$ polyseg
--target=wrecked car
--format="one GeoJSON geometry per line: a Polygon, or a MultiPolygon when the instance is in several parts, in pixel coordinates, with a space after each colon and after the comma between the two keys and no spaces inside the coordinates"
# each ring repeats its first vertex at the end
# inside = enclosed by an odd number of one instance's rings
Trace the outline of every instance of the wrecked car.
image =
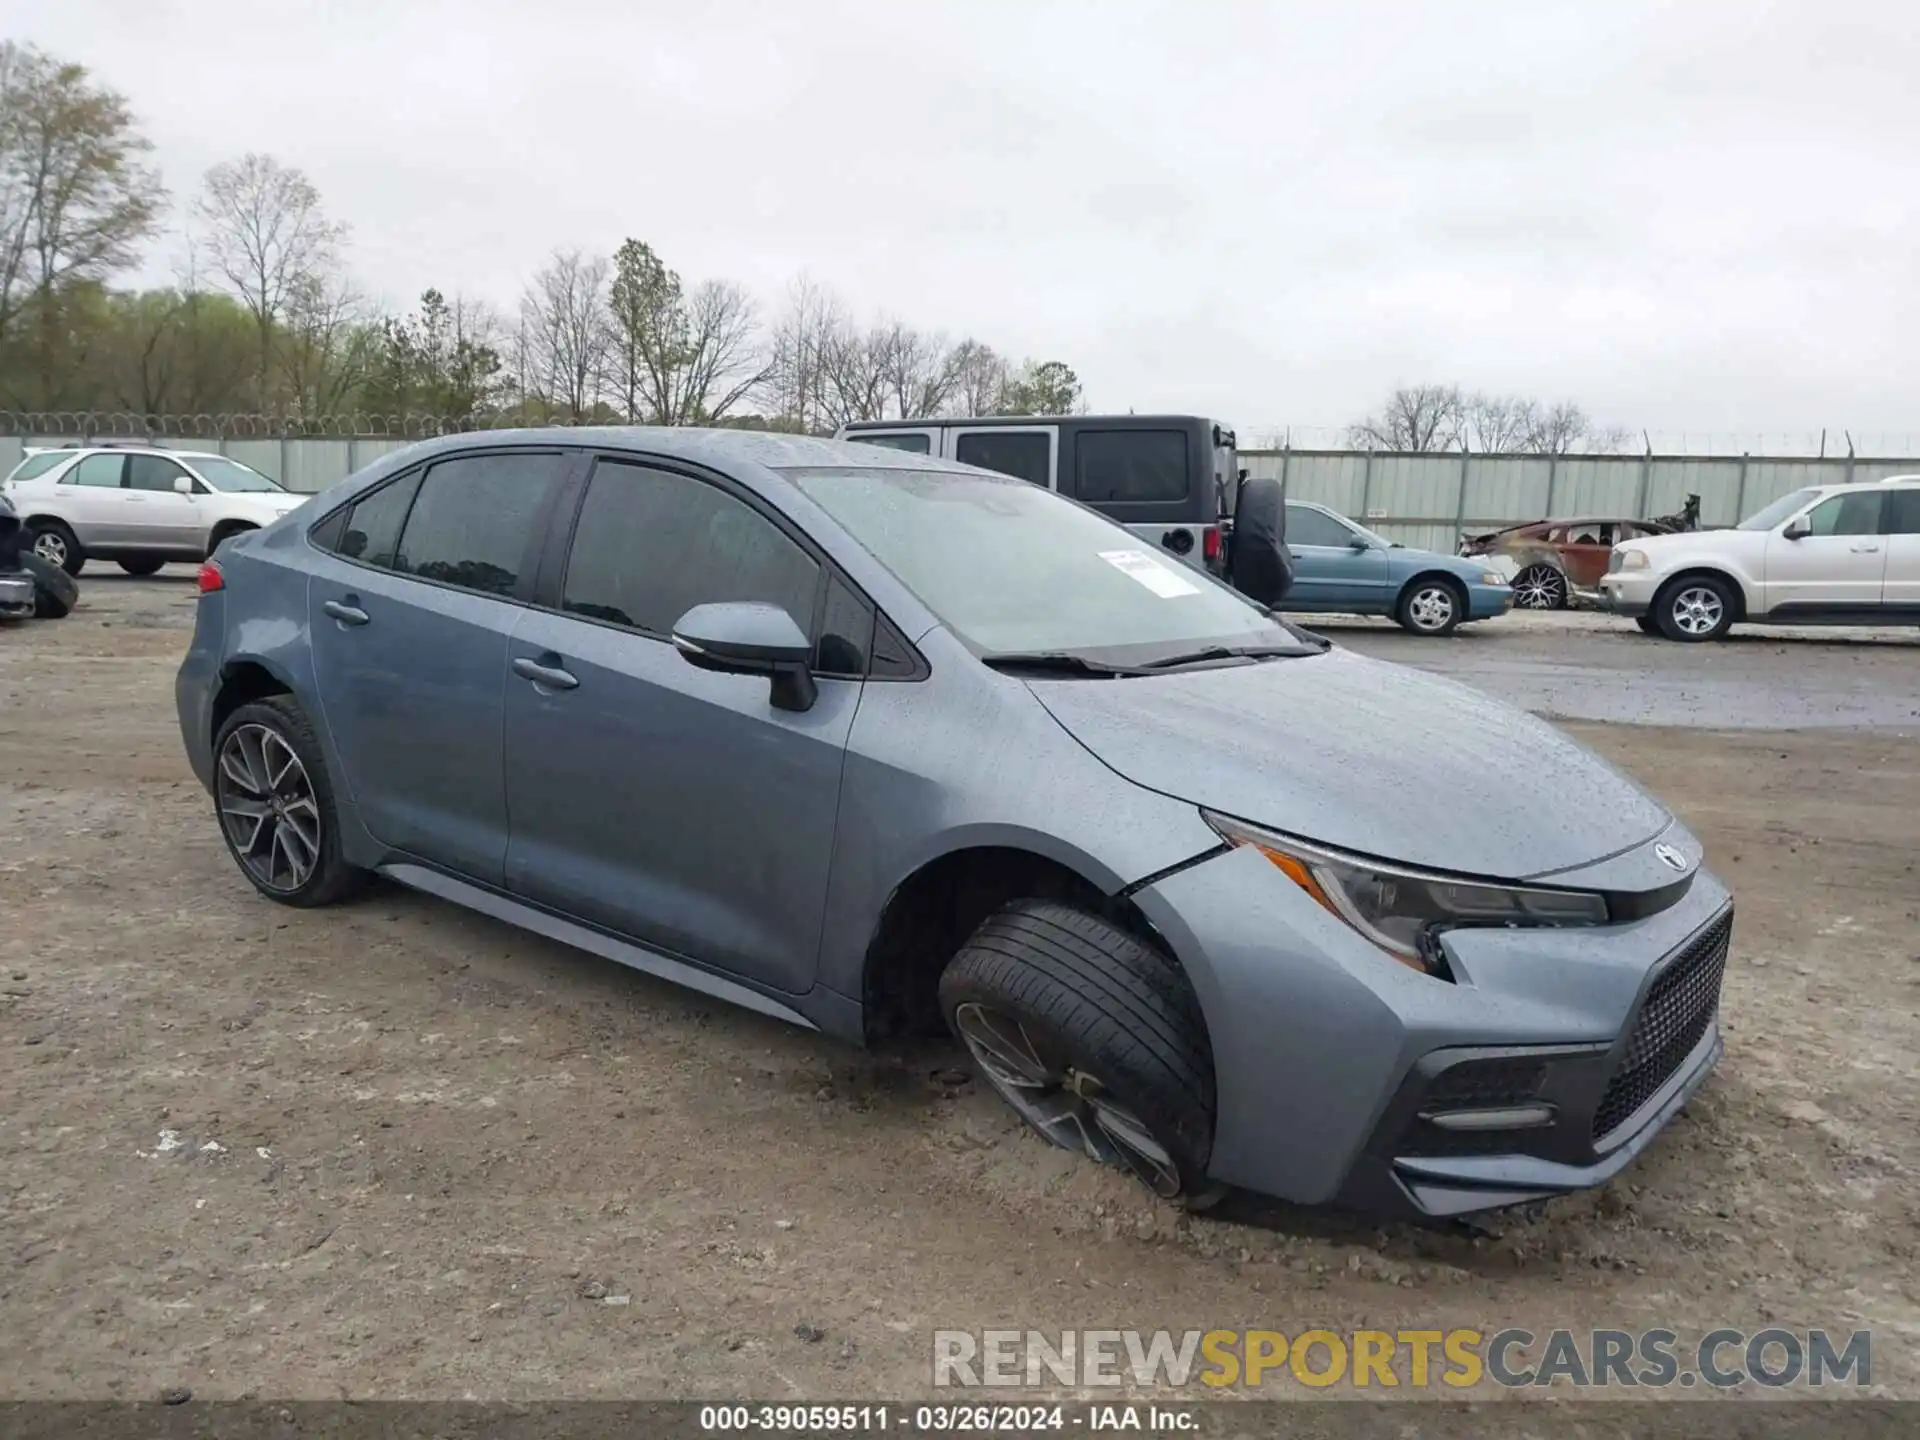
{"type": "Polygon", "coordinates": [[[1698,530],[1700,496],[1691,493],[1679,513],[1654,519],[1593,518],[1549,519],[1529,522],[1477,535],[1463,535],[1458,554],[1486,558],[1510,578],[1516,607],[1537,610],[1561,610],[1578,600],[1594,601],[1614,545],[1655,535],[1698,530]]]}

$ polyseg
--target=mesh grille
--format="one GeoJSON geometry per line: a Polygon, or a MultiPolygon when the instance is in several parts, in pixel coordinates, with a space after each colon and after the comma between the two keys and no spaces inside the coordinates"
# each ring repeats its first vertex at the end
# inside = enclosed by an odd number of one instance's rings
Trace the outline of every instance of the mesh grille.
{"type": "Polygon", "coordinates": [[[1536,1095],[1545,1072],[1545,1066],[1536,1060],[1512,1058],[1489,1058],[1463,1061],[1450,1067],[1437,1076],[1424,1095],[1422,1109],[1430,1111],[1476,1108],[1495,1108],[1525,1103],[1536,1095]]]}
{"type": "Polygon", "coordinates": [[[1705,1033],[1717,1010],[1733,922],[1731,909],[1666,965],[1648,990],[1618,1066],[1608,1084],[1594,1118],[1593,1136],[1602,1141],[1641,1108],[1668,1080],[1705,1033]]]}

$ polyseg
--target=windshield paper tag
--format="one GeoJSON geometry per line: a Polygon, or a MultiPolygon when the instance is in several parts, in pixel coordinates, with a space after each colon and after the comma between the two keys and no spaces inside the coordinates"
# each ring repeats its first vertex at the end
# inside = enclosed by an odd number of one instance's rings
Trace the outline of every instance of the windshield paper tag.
{"type": "Polygon", "coordinates": [[[1201,593],[1201,589],[1179,573],[1174,567],[1165,564],[1141,549],[1098,552],[1099,557],[1162,598],[1173,598],[1201,593]]]}

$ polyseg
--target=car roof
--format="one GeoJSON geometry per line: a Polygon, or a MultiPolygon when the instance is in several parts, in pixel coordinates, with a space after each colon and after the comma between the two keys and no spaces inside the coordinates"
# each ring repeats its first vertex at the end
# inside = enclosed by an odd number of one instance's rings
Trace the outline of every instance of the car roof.
{"type": "Polygon", "coordinates": [[[866,444],[776,432],[717,428],[612,426],[554,427],[473,431],[421,441],[382,458],[382,473],[435,456],[510,446],[547,445],[562,447],[634,451],[723,468],[745,464],[776,471],[814,467],[950,471],[958,475],[978,475],[980,470],[953,461],[866,444]]]}
{"type": "Polygon", "coordinates": [[[1197,423],[1219,424],[1205,416],[1189,414],[1142,414],[1112,415],[1088,414],[1083,415],[1003,415],[972,417],[943,416],[882,421],[850,421],[843,428],[850,433],[883,430],[940,427],[1017,427],[1067,423],[1105,425],[1123,424],[1135,428],[1197,423]]]}
{"type": "Polygon", "coordinates": [[[70,454],[77,457],[101,453],[147,453],[163,455],[172,458],[228,458],[217,452],[182,449],[146,442],[120,442],[33,447],[23,447],[23,457],[44,454],[70,454]]]}

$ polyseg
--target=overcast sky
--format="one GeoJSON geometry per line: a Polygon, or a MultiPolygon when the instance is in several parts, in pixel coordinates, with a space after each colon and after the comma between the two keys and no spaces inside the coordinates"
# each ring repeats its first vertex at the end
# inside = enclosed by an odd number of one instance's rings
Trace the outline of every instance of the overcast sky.
{"type": "Polygon", "coordinates": [[[628,234],[646,239],[685,277],[739,279],[774,309],[792,275],[805,271],[854,306],[1075,366],[1096,409],[1198,410],[1253,430],[1345,424],[1395,384],[1434,380],[1580,401],[1606,422],[1663,431],[1919,430],[1920,25],[1910,0],[1775,3],[1499,0],[1319,3],[790,0],[762,5],[714,0],[309,0],[11,0],[5,32],[84,63],[131,98],[176,201],[190,198],[207,166],[252,148],[304,169],[352,232],[351,263],[365,289],[399,307],[429,284],[512,306],[526,278],[557,245],[609,252],[628,234]]]}

